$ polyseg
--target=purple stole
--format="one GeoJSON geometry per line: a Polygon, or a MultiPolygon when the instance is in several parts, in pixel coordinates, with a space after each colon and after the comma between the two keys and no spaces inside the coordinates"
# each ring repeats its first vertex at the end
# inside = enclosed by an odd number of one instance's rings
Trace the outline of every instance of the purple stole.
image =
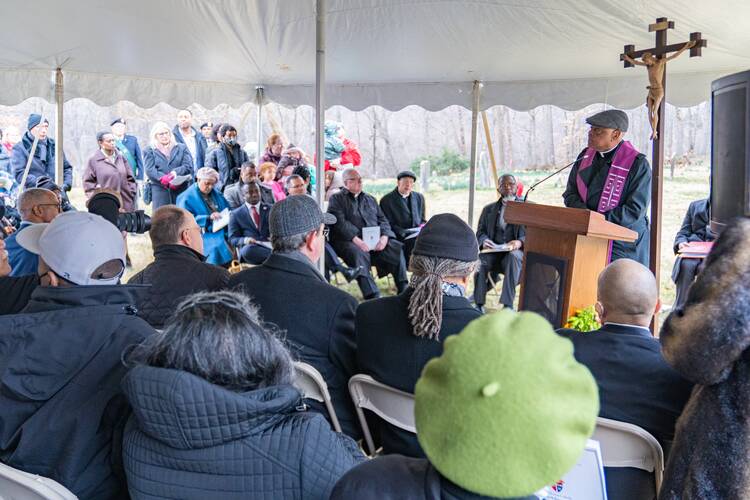
{"type": "MultiPolygon", "coordinates": [[[[597,208],[597,212],[604,214],[618,206],[622,195],[623,188],[629,172],[639,152],[634,148],[630,142],[623,140],[616,153],[612,161],[597,208]]],[[[585,152],[583,159],[578,169],[576,180],[579,195],[585,205],[587,201],[588,187],[582,180],[580,173],[591,166],[595,155],[599,153],[595,149],[588,147],[585,152]]],[[[611,261],[612,242],[610,240],[608,261],[611,261]]]]}

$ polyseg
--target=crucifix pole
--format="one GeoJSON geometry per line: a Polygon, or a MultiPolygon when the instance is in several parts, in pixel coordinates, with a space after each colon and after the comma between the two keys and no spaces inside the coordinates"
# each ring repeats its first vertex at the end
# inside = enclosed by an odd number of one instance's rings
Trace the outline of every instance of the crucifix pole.
{"type": "MultiPolygon", "coordinates": [[[[649,80],[647,103],[652,129],[652,162],[651,215],[649,264],[660,289],[660,276],[663,192],[664,176],[664,129],[666,93],[666,63],[689,48],[691,57],[702,55],[700,50],[708,44],[698,31],[690,34],[690,41],[682,44],[667,45],[667,30],[674,28],[674,22],[663,17],[657,18],[654,24],[649,25],[649,32],[655,32],[655,48],[636,51],[634,45],[626,45],[620,57],[626,68],[638,65],[647,67],[649,80]],[[657,122],[654,127],[654,116],[657,122]],[[642,61],[636,61],[639,56],[642,61]]],[[[652,331],[656,331],[659,317],[655,315],[652,325],[652,331]]]]}

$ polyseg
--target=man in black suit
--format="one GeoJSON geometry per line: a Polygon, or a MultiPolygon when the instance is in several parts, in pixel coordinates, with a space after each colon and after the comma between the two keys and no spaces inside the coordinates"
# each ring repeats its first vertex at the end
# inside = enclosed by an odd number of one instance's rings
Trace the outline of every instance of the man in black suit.
{"type": "MultiPolygon", "coordinates": [[[[666,449],[673,438],[675,425],[691,393],[692,385],[673,370],[662,357],[659,341],[652,336],[648,328],[654,313],[659,309],[657,285],[654,276],[645,266],[631,259],[619,259],[610,264],[599,276],[596,308],[603,325],[599,331],[586,333],[566,329],[557,332],[573,341],[576,360],[588,367],[598,384],[600,401],[600,416],[637,425],[652,434],[666,449]]],[[[654,497],[653,476],[647,472],[628,468],[606,469],[608,498],[616,500],[650,498],[654,497]]]]}
{"type": "Polygon", "coordinates": [[[245,200],[244,204],[231,212],[229,226],[229,239],[232,245],[240,248],[240,257],[241,261],[257,265],[263,263],[271,253],[269,238],[269,214],[272,206],[262,202],[260,189],[258,183],[253,182],[242,185],[242,194],[245,200]]]}
{"type": "Polygon", "coordinates": [[[338,219],[331,232],[331,243],[337,254],[351,267],[360,267],[361,271],[357,278],[358,284],[365,300],[377,298],[381,295],[371,273],[371,268],[373,264],[377,267],[379,276],[392,274],[399,294],[407,287],[406,264],[403,253],[403,244],[396,239],[389,222],[374,197],[363,191],[361,175],[354,168],[344,170],[342,175],[344,186],[341,191],[331,196],[329,200],[328,211],[338,219]],[[364,228],[377,228],[380,237],[372,248],[364,241],[365,233],[364,228]]]}
{"type": "MultiPolygon", "coordinates": [[[[338,418],[344,432],[356,439],[361,435],[348,390],[348,380],[355,372],[356,347],[354,333],[354,316],[357,302],[351,295],[328,284],[314,264],[322,255],[322,242],[325,224],[333,224],[337,220],[330,214],[323,214],[313,198],[306,196],[292,196],[274,204],[269,220],[273,252],[262,265],[241,272],[232,276],[229,284],[230,288],[238,287],[250,296],[259,307],[264,321],[275,324],[284,331],[293,355],[316,368],[322,375],[328,386],[338,418]]],[[[324,405],[314,401],[305,401],[315,410],[328,417],[324,405]]]]}
{"type": "Polygon", "coordinates": [[[500,196],[499,200],[484,207],[480,216],[476,234],[480,249],[487,253],[480,253],[480,266],[475,278],[474,299],[476,305],[479,310],[483,312],[488,284],[488,275],[496,282],[499,272],[504,275],[500,302],[507,308],[513,308],[517,284],[519,284],[523,261],[523,254],[522,249],[525,238],[525,226],[505,223],[504,215],[506,204],[510,201],[516,201],[517,184],[514,176],[510,174],[505,174],[500,177],[498,192],[500,196]],[[507,251],[490,252],[494,245],[507,244],[511,249],[507,251]]]}
{"type": "Polygon", "coordinates": [[[380,206],[388,220],[397,239],[404,244],[404,254],[407,265],[416,240],[415,235],[421,225],[426,224],[425,207],[425,200],[423,195],[412,190],[417,178],[413,172],[407,170],[400,172],[397,176],[397,187],[391,192],[383,196],[380,201],[380,206]]]}
{"type": "MultiPolygon", "coordinates": [[[[673,249],[676,254],[690,242],[704,242],[713,241],[715,236],[710,230],[710,204],[708,198],[691,202],[680,229],[676,235],[673,249]]],[[[673,267],[672,278],[676,285],[676,296],[674,308],[678,308],[683,306],[687,298],[688,291],[702,267],[704,258],[685,258],[678,256],[673,267]]]]}

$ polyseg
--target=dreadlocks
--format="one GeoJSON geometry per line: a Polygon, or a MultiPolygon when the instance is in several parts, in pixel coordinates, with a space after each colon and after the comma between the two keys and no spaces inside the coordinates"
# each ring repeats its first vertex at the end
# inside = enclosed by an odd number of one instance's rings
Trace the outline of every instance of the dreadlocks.
{"type": "Polygon", "coordinates": [[[414,291],[410,298],[408,313],[413,329],[413,333],[417,336],[437,340],[441,328],[443,301],[442,283],[445,278],[452,277],[465,277],[471,275],[476,269],[478,261],[468,262],[444,258],[432,257],[412,254],[409,269],[412,273],[410,284],[414,291]]]}

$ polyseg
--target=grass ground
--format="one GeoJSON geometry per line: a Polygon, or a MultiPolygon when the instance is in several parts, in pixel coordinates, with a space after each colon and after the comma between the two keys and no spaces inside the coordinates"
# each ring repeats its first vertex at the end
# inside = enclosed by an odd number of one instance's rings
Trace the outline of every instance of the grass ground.
{"type": "MultiPolygon", "coordinates": [[[[675,289],[670,277],[674,259],[672,244],[690,202],[707,196],[709,192],[708,166],[699,160],[685,170],[677,172],[674,179],[665,178],[664,187],[662,239],[661,244],[661,280],[660,285],[662,302],[666,305],[672,304],[675,294],[675,289]]],[[[453,213],[466,220],[468,219],[468,190],[443,190],[437,187],[426,192],[428,216],[440,213],[453,213]]],[[[126,271],[125,281],[153,260],[151,245],[148,235],[128,235],[129,252],[133,266],[126,271]]],[[[562,206],[561,196],[567,176],[564,172],[556,179],[552,179],[535,190],[530,198],[539,203],[562,206]]],[[[474,217],[475,226],[482,207],[495,200],[495,189],[481,189],[476,191],[474,217]]],[[[395,179],[380,179],[376,181],[365,181],[365,188],[380,194],[387,192],[395,183],[395,179]]],[[[516,173],[526,187],[547,175],[546,171],[516,173]]],[[[71,200],[75,206],[81,208],[85,206],[83,191],[79,187],[71,192],[71,200]]],[[[361,300],[362,296],[355,283],[346,284],[343,278],[339,277],[340,287],[361,300]]],[[[377,281],[385,296],[396,293],[392,283],[384,278],[377,281]]],[[[495,305],[496,298],[488,298],[488,305],[495,305]]],[[[150,207],[146,207],[146,211],[150,213],[150,207]]]]}

